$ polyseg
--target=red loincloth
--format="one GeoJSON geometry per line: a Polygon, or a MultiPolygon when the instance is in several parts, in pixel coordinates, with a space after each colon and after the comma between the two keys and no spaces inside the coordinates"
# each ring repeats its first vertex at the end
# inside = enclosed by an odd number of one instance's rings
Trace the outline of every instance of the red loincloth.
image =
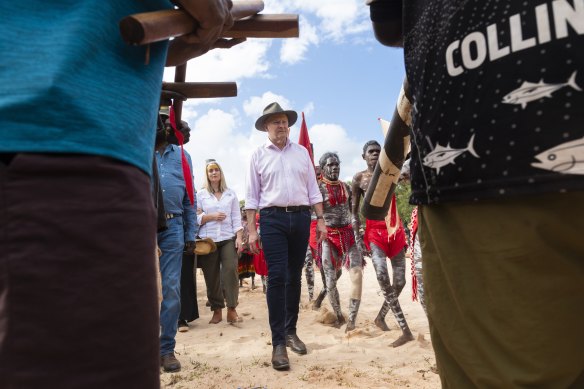
{"type": "MultiPolygon", "coordinates": [[[[327,227],[327,240],[331,247],[331,251],[333,248],[337,254],[337,261],[332,255],[331,262],[336,270],[340,269],[343,265],[347,268],[349,268],[350,263],[348,254],[349,248],[355,244],[354,233],[350,224],[346,226],[334,228],[332,227],[327,227]]],[[[318,267],[322,269],[322,245],[319,245],[318,254],[315,259],[318,267]]]]}
{"type": "Polygon", "coordinates": [[[388,234],[386,222],[383,220],[379,221],[366,219],[366,226],[364,236],[364,242],[368,250],[371,250],[370,244],[374,243],[383,250],[387,257],[391,258],[398,254],[403,248],[407,246],[405,232],[403,225],[400,219],[400,224],[395,233],[391,236],[388,234]]]}

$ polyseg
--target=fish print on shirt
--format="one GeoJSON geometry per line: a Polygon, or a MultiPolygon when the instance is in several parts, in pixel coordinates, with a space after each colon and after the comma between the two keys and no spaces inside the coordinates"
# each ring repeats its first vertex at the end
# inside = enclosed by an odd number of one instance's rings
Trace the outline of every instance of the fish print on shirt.
{"type": "Polygon", "coordinates": [[[474,149],[474,140],[475,134],[473,134],[470,139],[466,148],[460,149],[451,148],[449,142],[446,147],[437,144],[433,150],[423,158],[423,165],[436,169],[438,175],[441,168],[449,164],[455,164],[454,161],[457,157],[468,151],[470,153],[476,158],[480,158],[474,149]]]}
{"type": "Polygon", "coordinates": [[[520,104],[524,110],[528,103],[544,97],[552,98],[551,94],[560,89],[566,86],[569,86],[577,91],[582,91],[582,89],[577,85],[576,80],[577,71],[574,71],[566,83],[550,84],[544,83],[542,78],[539,83],[533,83],[526,81],[523,82],[520,87],[504,96],[502,102],[506,104],[520,104]]]}
{"type": "Polygon", "coordinates": [[[564,174],[575,174],[584,175],[584,138],[570,141],[551,148],[535,156],[539,161],[531,164],[534,167],[564,174]]]}

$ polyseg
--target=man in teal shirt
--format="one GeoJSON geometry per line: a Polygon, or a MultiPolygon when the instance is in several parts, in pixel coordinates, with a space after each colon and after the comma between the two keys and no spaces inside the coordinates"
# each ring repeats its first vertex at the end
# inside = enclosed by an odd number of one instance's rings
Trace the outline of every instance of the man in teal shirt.
{"type": "Polygon", "coordinates": [[[118,32],[118,22],[129,14],[173,8],[167,0],[136,0],[119,2],[56,0],[33,0],[22,3],[2,0],[0,4],[2,34],[0,40],[3,58],[0,70],[0,290],[0,386],[24,388],[35,387],[74,387],[85,388],[128,387],[159,388],[159,330],[155,280],[156,221],[150,187],[156,116],[164,64],[177,64],[208,50],[220,35],[224,26],[232,23],[226,0],[183,0],[176,3],[200,21],[199,44],[193,46],[190,55],[184,56],[185,39],[151,44],[149,48],[126,46],[118,32]]]}

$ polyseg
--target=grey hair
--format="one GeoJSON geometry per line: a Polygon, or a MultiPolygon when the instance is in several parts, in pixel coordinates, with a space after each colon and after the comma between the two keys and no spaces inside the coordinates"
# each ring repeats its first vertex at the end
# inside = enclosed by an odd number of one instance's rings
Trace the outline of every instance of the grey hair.
{"type": "Polygon", "coordinates": [[[324,169],[324,167],[328,158],[334,157],[338,159],[340,164],[340,159],[337,153],[335,152],[326,152],[320,157],[319,161],[319,165],[321,169],[324,169]]]}

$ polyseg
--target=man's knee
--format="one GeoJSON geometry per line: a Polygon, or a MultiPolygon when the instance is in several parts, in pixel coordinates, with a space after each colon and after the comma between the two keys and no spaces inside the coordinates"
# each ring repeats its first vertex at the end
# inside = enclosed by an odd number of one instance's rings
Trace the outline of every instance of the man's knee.
{"type": "Polygon", "coordinates": [[[405,276],[404,276],[396,279],[394,279],[394,288],[396,292],[396,293],[398,296],[405,286],[406,283],[405,276]]]}
{"type": "Polygon", "coordinates": [[[162,280],[162,293],[165,300],[171,299],[172,300],[178,300],[180,297],[180,280],[173,278],[167,278],[162,280]]]}
{"type": "Polygon", "coordinates": [[[406,281],[405,276],[405,250],[401,250],[397,255],[391,258],[392,267],[393,271],[393,286],[396,291],[396,294],[399,295],[401,291],[405,286],[406,281]]]}
{"type": "Polygon", "coordinates": [[[285,285],[287,278],[286,273],[283,271],[278,271],[271,269],[270,269],[268,274],[269,280],[269,284],[273,286],[280,286],[285,285]]]}
{"type": "Polygon", "coordinates": [[[326,272],[325,275],[326,282],[326,286],[330,286],[332,288],[336,287],[337,280],[336,273],[334,272],[326,272]]]}

